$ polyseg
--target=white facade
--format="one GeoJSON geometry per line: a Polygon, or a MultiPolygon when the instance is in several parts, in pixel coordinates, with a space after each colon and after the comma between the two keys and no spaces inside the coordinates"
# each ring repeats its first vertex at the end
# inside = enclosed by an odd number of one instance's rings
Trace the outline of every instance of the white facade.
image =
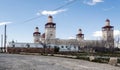
{"type": "Polygon", "coordinates": [[[50,47],[54,48],[55,47],[59,47],[59,51],[75,51],[73,52],[78,51],[81,50],[78,48],[80,48],[79,44],[80,45],[78,41],[75,39],[53,39],[55,40],[52,39],[47,42],[47,46],[50,47]]]}
{"type": "Polygon", "coordinates": [[[77,51],[75,52],[79,51],[78,46],[70,45],[59,45],[60,50],[58,51],[77,51]]]}
{"type": "Polygon", "coordinates": [[[31,47],[36,48],[43,48],[43,45],[42,45],[38,43],[21,43],[13,42],[9,42],[8,47],[23,47],[27,48],[31,47]]]}

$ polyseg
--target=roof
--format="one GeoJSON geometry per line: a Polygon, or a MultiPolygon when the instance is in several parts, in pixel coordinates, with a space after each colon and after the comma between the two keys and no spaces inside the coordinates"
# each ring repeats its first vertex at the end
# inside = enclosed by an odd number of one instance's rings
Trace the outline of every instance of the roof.
{"type": "Polygon", "coordinates": [[[85,34],[77,34],[77,36],[80,36],[85,34]]]}
{"type": "Polygon", "coordinates": [[[39,29],[37,26],[36,29],[39,29]]]}
{"type": "Polygon", "coordinates": [[[110,22],[110,20],[108,19],[106,19],[106,22],[110,22]]]}
{"type": "Polygon", "coordinates": [[[52,18],[51,14],[50,16],[49,14],[48,18],[52,18]]]}
{"type": "Polygon", "coordinates": [[[49,22],[51,23],[46,23],[45,26],[50,25],[57,25],[55,23],[49,22]]]}
{"type": "Polygon", "coordinates": [[[103,26],[105,27],[101,27],[104,28],[113,28],[115,26],[103,26]]]}

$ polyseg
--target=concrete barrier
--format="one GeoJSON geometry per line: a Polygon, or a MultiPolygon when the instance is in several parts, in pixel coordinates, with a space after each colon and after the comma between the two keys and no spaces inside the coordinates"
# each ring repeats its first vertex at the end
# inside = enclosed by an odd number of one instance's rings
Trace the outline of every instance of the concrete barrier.
{"type": "Polygon", "coordinates": [[[117,57],[111,57],[109,60],[109,64],[112,65],[116,66],[117,64],[117,57]]]}
{"type": "Polygon", "coordinates": [[[89,56],[89,60],[91,61],[95,60],[95,57],[93,56],[89,56]]]}

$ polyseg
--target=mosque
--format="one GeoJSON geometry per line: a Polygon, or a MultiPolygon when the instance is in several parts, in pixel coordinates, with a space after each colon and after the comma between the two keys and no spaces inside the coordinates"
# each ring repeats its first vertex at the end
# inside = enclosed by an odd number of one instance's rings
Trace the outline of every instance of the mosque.
{"type": "Polygon", "coordinates": [[[56,38],[56,23],[53,22],[53,18],[50,14],[48,17],[48,20],[46,24],[45,25],[45,31],[42,35],[39,31],[39,27],[36,27],[34,33],[33,32],[34,43],[22,43],[11,41],[13,42],[9,42],[8,47],[27,47],[42,48],[46,47],[47,48],[52,48],[59,47],[59,51],[81,51],[81,48],[86,48],[101,47],[110,48],[114,48],[114,37],[113,35],[114,27],[110,25],[110,20],[108,19],[106,19],[105,24],[106,25],[102,27],[102,39],[100,40],[85,40],[84,38],[84,34],[82,33],[82,29],[78,29],[78,33],[76,33],[76,39],[60,39],[56,38]]]}

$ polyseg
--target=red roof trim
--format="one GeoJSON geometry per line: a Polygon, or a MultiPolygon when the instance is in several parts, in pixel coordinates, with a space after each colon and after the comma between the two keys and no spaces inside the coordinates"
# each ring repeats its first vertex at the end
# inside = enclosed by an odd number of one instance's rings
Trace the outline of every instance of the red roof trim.
{"type": "Polygon", "coordinates": [[[40,34],[40,32],[35,32],[32,34],[40,34]]]}
{"type": "Polygon", "coordinates": [[[101,27],[104,28],[113,28],[115,26],[103,26],[105,27],[101,27]]]}
{"type": "Polygon", "coordinates": [[[49,23],[46,23],[45,26],[48,25],[56,25],[56,23],[51,23],[53,22],[49,23]]]}
{"type": "Polygon", "coordinates": [[[77,34],[77,36],[81,36],[85,34],[77,34]]]}

